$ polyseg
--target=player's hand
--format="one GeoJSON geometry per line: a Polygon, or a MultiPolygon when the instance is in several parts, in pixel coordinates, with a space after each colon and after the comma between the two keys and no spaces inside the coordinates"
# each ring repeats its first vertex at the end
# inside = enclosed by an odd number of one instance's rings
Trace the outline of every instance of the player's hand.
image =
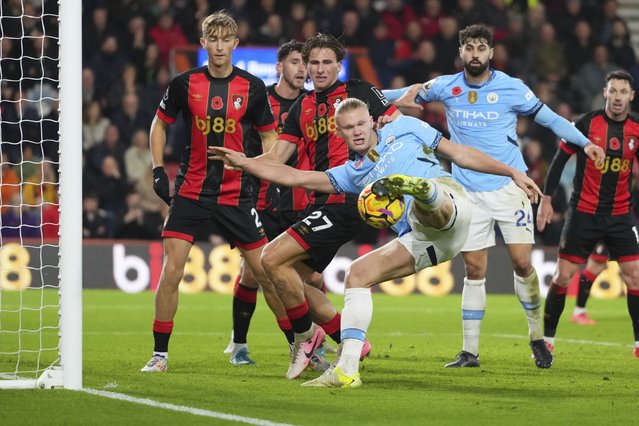
{"type": "Polygon", "coordinates": [[[549,195],[543,195],[540,202],[537,212],[536,224],[537,228],[540,232],[544,230],[546,225],[551,222],[554,211],[552,204],[552,197],[549,195]]]}
{"type": "Polygon", "coordinates": [[[590,142],[583,147],[584,151],[588,157],[590,159],[595,162],[596,167],[601,167],[605,158],[605,153],[603,149],[597,145],[591,142],[590,142]]]}
{"type": "Polygon", "coordinates": [[[537,203],[539,199],[543,194],[539,187],[537,185],[532,179],[522,172],[516,171],[512,178],[516,185],[520,187],[526,194],[532,203],[537,203]]]}
{"type": "Polygon", "coordinates": [[[153,169],[153,188],[156,194],[169,206],[171,202],[171,198],[169,194],[169,184],[168,177],[165,171],[163,166],[158,166],[153,169]]]}
{"type": "Polygon", "coordinates": [[[421,83],[411,85],[407,92],[395,101],[394,104],[396,107],[405,108],[416,108],[421,111],[423,110],[423,106],[415,101],[422,87],[421,83]]]}
{"type": "Polygon", "coordinates": [[[380,116],[379,116],[375,126],[377,130],[381,130],[385,125],[393,121],[393,120],[390,115],[382,115],[380,116]]]}
{"type": "Polygon", "coordinates": [[[241,170],[243,165],[247,158],[245,154],[241,152],[235,151],[224,147],[210,146],[207,148],[208,158],[212,160],[219,160],[224,162],[225,168],[233,170],[241,170]]]}

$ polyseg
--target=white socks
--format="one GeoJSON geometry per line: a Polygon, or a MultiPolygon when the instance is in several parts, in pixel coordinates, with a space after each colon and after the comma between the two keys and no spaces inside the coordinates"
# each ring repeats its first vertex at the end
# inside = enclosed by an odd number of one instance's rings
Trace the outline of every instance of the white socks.
{"type": "Polygon", "coordinates": [[[433,180],[429,180],[428,182],[430,189],[427,194],[423,197],[418,198],[414,196],[415,201],[425,210],[431,211],[439,209],[443,203],[445,199],[446,195],[443,191],[439,189],[437,184],[433,180]]]}
{"type": "Polygon", "coordinates": [[[350,376],[357,374],[359,369],[359,361],[367,330],[371,322],[373,309],[372,298],[370,289],[366,288],[351,288],[344,291],[345,302],[341,317],[341,333],[342,345],[341,354],[337,365],[345,375],[350,376]]]}
{"type": "Polygon", "coordinates": [[[465,278],[462,296],[462,314],[463,336],[463,350],[478,356],[479,337],[481,321],[485,313],[486,305],[485,278],[480,280],[472,280],[465,278]]]}
{"type": "Polygon", "coordinates": [[[541,302],[538,278],[535,269],[528,277],[523,278],[514,273],[514,286],[515,292],[525,312],[529,328],[529,336],[531,341],[542,339],[543,335],[541,308],[541,302]]]}

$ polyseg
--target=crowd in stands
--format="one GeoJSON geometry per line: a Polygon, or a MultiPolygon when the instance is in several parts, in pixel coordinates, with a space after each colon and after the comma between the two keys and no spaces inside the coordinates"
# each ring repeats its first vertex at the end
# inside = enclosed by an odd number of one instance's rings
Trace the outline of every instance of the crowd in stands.
{"type": "MultiPolygon", "coordinates": [[[[83,7],[82,59],[83,113],[82,147],[83,152],[84,236],[88,238],[158,238],[167,207],[152,191],[148,128],[174,70],[171,53],[175,47],[199,44],[201,21],[214,10],[225,9],[238,21],[240,44],[276,46],[291,39],[304,40],[321,31],[335,35],[349,47],[366,47],[382,88],[396,88],[462,70],[458,55],[458,30],[474,23],[485,23],[493,29],[495,42],[492,67],[524,80],[541,100],[570,121],[583,112],[603,107],[602,89],[605,75],[612,70],[624,67],[639,83],[639,67],[631,42],[627,23],[618,13],[617,0],[350,0],[277,0],[84,0],[83,7]]],[[[9,207],[19,185],[7,186],[7,182],[22,183],[24,199],[27,187],[42,176],[45,182],[56,182],[55,176],[57,161],[57,83],[56,46],[57,20],[45,10],[57,7],[55,0],[45,0],[42,20],[41,2],[7,0],[2,21],[3,32],[26,36],[22,39],[2,38],[2,192],[2,223],[21,213],[9,207]],[[27,154],[34,157],[31,173],[24,165],[27,154]],[[31,154],[25,152],[24,140],[35,141],[31,154]],[[44,94],[45,102],[29,102],[44,94]]],[[[553,134],[523,117],[518,126],[519,142],[533,178],[541,187],[558,143],[553,134]]],[[[427,105],[421,118],[446,134],[447,130],[443,107],[437,104],[427,105]]],[[[173,125],[165,155],[168,163],[179,161],[181,127],[173,125]]],[[[537,238],[538,243],[556,244],[561,226],[560,212],[553,227],[537,238]]],[[[42,182],[30,197],[52,197],[51,204],[57,203],[57,197],[42,182]]],[[[567,195],[571,192],[570,172],[564,173],[562,189],[567,195]]],[[[557,211],[563,211],[567,197],[558,197],[557,211]]],[[[42,217],[20,219],[24,223],[37,223],[42,217]]],[[[351,66],[351,78],[358,77],[357,67],[351,66]]]]}

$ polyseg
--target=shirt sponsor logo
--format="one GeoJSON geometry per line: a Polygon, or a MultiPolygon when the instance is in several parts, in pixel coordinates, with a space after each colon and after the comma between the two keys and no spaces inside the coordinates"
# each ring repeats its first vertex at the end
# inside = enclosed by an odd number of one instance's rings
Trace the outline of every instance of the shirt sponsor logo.
{"type": "Polygon", "coordinates": [[[498,102],[499,98],[497,94],[493,92],[492,92],[488,94],[487,94],[486,98],[488,103],[493,104],[498,102]]]}
{"type": "Polygon", "coordinates": [[[475,91],[469,91],[468,94],[468,102],[471,104],[473,104],[477,102],[478,98],[478,93],[475,91]]]}

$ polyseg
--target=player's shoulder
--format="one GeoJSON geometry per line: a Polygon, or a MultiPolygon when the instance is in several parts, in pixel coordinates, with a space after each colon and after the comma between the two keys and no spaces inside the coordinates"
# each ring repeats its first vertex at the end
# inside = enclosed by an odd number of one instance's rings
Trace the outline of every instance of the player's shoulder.
{"type": "Polygon", "coordinates": [[[498,84],[502,87],[507,88],[513,88],[522,89],[522,88],[529,89],[525,82],[521,79],[517,77],[510,76],[510,75],[498,70],[492,70],[493,74],[492,79],[494,83],[498,84]]]}
{"type": "Polygon", "coordinates": [[[574,121],[575,124],[586,123],[590,122],[591,121],[596,117],[600,116],[605,118],[605,113],[603,109],[597,109],[599,110],[595,110],[584,113],[577,116],[574,121]]]}
{"type": "Polygon", "coordinates": [[[374,87],[372,84],[367,81],[360,79],[350,79],[345,82],[345,83],[348,88],[352,88],[363,87],[367,88],[374,87]]]}
{"type": "Polygon", "coordinates": [[[249,81],[251,85],[255,85],[263,87],[266,87],[264,83],[261,79],[247,71],[235,66],[233,66],[233,72],[237,78],[238,77],[245,79],[249,81]]]}
{"type": "Polygon", "coordinates": [[[630,112],[628,115],[628,119],[632,121],[637,124],[639,124],[639,114],[635,112],[630,112]]]}
{"type": "Polygon", "coordinates": [[[197,67],[186,70],[175,75],[172,79],[174,81],[188,81],[191,77],[191,76],[200,74],[205,75],[207,75],[206,67],[204,66],[199,66],[201,67],[197,67]]]}

